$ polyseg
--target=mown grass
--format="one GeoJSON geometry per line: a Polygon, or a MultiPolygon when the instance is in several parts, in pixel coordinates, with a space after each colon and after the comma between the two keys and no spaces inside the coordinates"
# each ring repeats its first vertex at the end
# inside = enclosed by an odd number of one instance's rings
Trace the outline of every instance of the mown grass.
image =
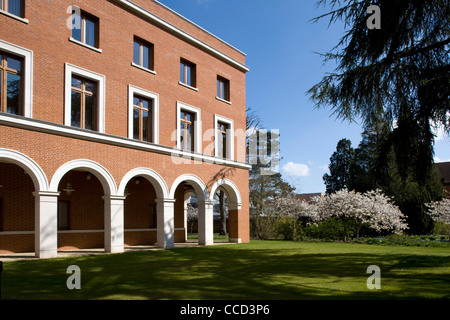
{"type": "Polygon", "coordinates": [[[450,299],[450,248],[382,246],[361,244],[266,241],[252,241],[251,243],[189,248],[70,258],[5,262],[2,277],[2,299],[37,299],[44,300],[105,299],[134,300],[141,299],[164,300],[278,300],[325,299],[450,299]],[[365,284],[369,276],[366,272],[369,265],[378,265],[381,269],[381,290],[369,290],[365,284]],[[65,272],[70,265],[78,265],[81,270],[81,290],[68,290],[65,282],[70,275],[65,272]]]}

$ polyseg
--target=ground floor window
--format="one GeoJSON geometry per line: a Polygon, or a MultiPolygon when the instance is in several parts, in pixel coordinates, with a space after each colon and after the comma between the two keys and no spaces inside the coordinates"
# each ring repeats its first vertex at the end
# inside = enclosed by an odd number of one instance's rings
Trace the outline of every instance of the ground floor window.
{"type": "Polygon", "coordinates": [[[59,201],[58,204],[58,230],[69,230],[69,201],[59,201]]]}

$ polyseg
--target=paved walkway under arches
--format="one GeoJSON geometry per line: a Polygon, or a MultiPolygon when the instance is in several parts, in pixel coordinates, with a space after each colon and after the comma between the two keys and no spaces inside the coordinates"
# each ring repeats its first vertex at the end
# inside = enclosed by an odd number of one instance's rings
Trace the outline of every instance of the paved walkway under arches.
{"type": "MultiPolygon", "coordinates": [[[[105,251],[102,247],[98,249],[78,249],[70,250],[58,251],[58,256],[54,258],[49,258],[51,259],[66,258],[71,257],[90,256],[110,254],[114,253],[105,253],[105,251]]],[[[25,260],[44,260],[35,257],[34,251],[29,253],[20,253],[0,254],[0,261],[5,262],[25,260]]],[[[172,250],[159,248],[155,245],[144,245],[142,246],[125,246],[123,253],[134,252],[150,251],[161,250],[172,250]]],[[[199,245],[197,241],[188,241],[185,243],[176,243],[173,249],[181,248],[204,247],[199,245]]],[[[223,242],[217,241],[212,245],[216,245],[235,244],[230,242],[223,242]]]]}

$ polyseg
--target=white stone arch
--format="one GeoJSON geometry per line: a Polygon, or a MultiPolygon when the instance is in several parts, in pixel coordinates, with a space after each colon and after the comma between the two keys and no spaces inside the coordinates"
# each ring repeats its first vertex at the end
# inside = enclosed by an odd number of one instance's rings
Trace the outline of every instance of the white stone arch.
{"type": "Polygon", "coordinates": [[[190,184],[194,189],[197,197],[199,201],[207,201],[209,198],[209,196],[206,184],[198,177],[192,174],[184,174],[175,179],[175,180],[172,185],[169,196],[172,199],[176,198],[175,197],[175,192],[180,183],[185,182],[190,184]]]}
{"type": "Polygon", "coordinates": [[[122,179],[119,185],[118,192],[118,196],[124,196],[126,186],[133,177],[140,176],[145,178],[151,183],[155,190],[158,198],[163,199],[168,198],[169,192],[167,185],[163,178],[155,171],[147,168],[138,168],[134,169],[125,174],[125,175],[122,179]]]}
{"type": "Polygon", "coordinates": [[[241,206],[242,200],[241,195],[238,188],[237,187],[231,180],[227,179],[223,179],[219,180],[212,186],[209,199],[210,201],[214,201],[214,195],[218,188],[223,188],[226,192],[229,198],[229,202],[232,203],[236,204],[237,206],[241,206]]]}
{"type": "Polygon", "coordinates": [[[0,148],[0,162],[11,163],[19,166],[27,172],[33,182],[36,191],[47,191],[49,188],[47,177],[42,169],[34,160],[27,156],[17,151],[9,149],[0,148]]]}
{"type": "Polygon", "coordinates": [[[49,191],[57,192],[59,184],[64,175],[70,171],[75,169],[88,171],[98,178],[104,190],[105,196],[117,195],[117,187],[113,177],[104,167],[97,163],[91,160],[82,159],[78,159],[66,163],[56,170],[51,180],[50,185],[49,191]]]}

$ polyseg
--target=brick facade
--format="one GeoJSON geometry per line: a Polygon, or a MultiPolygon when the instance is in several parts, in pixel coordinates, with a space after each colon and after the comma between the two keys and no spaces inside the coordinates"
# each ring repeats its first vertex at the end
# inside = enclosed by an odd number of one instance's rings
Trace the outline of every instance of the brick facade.
{"type": "Polygon", "coordinates": [[[198,195],[201,215],[199,221],[202,242],[210,243],[212,218],[211,193],[220,187],[226,190],[230,201],[229,214],[230,241],[249,242],[248,167],[245,163],[245,75],[246,71],[244,54],[155,1],[133,0],[25,1],[24,17],[17,19],[0,11],[0,52],[17,54],[21,49],[31,53],[32,75],[26,70],[23,77],[32,77],[32,105],[30,117],[0,113],[0,197],[2,203],[0,225],[0,252],[36,251],[36,255],[49,250],[49,256],[55,255],[55,241],[57,248],[88,248],[116,246],[120,249],[123,245],[154,244],[165,247],[162,242],[184,241],[184,186],[190,186],[198,195]],[[100,75],[104,78],[104,133],[75,128],[65,122],[65,108],[68,65],[100,75]],[[135,141],[129,137],[129,86],[152,92],[159,99],[158,144],[135,141]],[[200,147],[195,154],[176,149],[177,108],[179,102],[197,108],[201,117],[200,147]],[[70,40],[71,30],[66,27],[70,5],[75,5],[99,19],[99,52],[70,40]],[[206,135],[215,130],[214,120],[217,115],[231,120],[234,127],[234,146],[231,159],[225,161],[215,158],[214,138],[206,135]],[[133,65],[133,40],[136,36],[154,44],[154,74],[133,65]],[[196,64],[196,91],[180,84],[180,57],[196,64]],[[69,230],[55,231],[56,202],[69,202],[69,230]],[[216,98],[217,75],[230,81],[230,104],[216,98]],[[157,211],[157,226],[151,226],[149,218],[150,205],[157,211]],[[63,190],[69,182],[75,190],[70,196],[63,190]],[[46,240],[46,229],[53,235],[46,240]],[[130,172],[142,173],[131,177],[130,172]],[[44,221],[53,221],[47,227],[44,221]]]}

